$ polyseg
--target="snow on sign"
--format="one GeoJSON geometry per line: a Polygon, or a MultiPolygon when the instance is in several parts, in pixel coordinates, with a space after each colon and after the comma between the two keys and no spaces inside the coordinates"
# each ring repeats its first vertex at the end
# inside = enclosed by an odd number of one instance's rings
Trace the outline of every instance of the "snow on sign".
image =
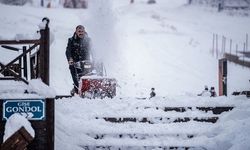
{"type": "Polygon", "coordinates": [[[29,120],[44,120],[45,118],[45,101],[42,99],[29,99],[13,100],[5,99],[3,103],[3,120],[7,120],[12,114],[17,113],[21,114],[29,120]]]}

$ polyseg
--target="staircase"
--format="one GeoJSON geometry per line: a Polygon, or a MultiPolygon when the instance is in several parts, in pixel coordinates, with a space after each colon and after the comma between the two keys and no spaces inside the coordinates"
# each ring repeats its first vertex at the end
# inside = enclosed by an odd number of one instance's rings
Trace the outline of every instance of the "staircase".
{"type": "Polygon", "coordinates": [[[180,150],[204,150],[208,149],[206,146],[206,142],[209,136],[216,136],[209,133],[215,126],[219,119],[221,114],[230,111],[235,107],[223,104],[224,105],[218,104],[218,106],[210,106],[198,104],[197,105],[193,104],[190,106],[179,106],[175,107],[172,103],[169,107],[166,102],[164,106],[159,105],[151,99],[149,100],[139,100],[131,104],[129,103],[118,101],[121,105],[118,104],[114,105],[115,102],[109,103],[108,100],[105,104],[108,108],[101,113],[95,112],[88,117],[91,126],[94,121],[95,126],[85,131],[85,135],[90,139],[78,146],[86,150],[141,150],[167,150],[171,149],[180,150]],[[119,109],[115,107],[119,105],[119,109]]]}
{"type": "Polygon", "coordinates": [[[225,116],[230,111],[235,108],[234,101],[229,101],[224,98],[183,97],[174,99],[170,98],[143,99],[129,98],[119,98],[98,100],[82,99],[73,97],[70,99],[62,99],[56,101],[56,130],[59,135],[65,135],[62,137],[68,137],[77,143],[77,147],[84,150],[154,150],[166,150],[170,149],[181,150],[203,150],[210,149],[207,143],[215,143],[214,138],[219,136],[221,132],[219,131],[222,123],[220,118],[225,116]],[[67,118],[71,119],[70,123],[67,118]],[[77,113],[69,113],[72,112],[76,112],[77,109],[77,113]]]}

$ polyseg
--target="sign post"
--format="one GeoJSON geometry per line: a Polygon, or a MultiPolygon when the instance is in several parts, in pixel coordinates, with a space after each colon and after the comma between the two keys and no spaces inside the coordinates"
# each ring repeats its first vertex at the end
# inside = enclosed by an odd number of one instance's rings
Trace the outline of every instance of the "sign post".
{"type": "Polygon", "coordinates": [[[26,117],[31,123],[32,128],[35,130],[35,137],[33,141],[27,146],[27,149],[38,150],[54,150],[54,110],[55,99],[53,98],[44,98],[46,99],[39,98],[35,98],[31,99],[27,98],[23,99],[25,98],[20,99],[17,98],[13,99],[0,99],[0,116],[3,118],[0,118],[0,146],[3,141],[4,132],[5,128],[6,121],[12,114],[17,113],[18,113],[26,117]]]}
{"type": "Polygon", "coordinates": [[[25,99],[23,100],[3,100],[3,117],[1,117],[5,120],[7,120],[12,114],[17,113],[18,113],[25,117],[29,120],[44,120],[45,118],[45,103],[43,99],[25,99]]]}

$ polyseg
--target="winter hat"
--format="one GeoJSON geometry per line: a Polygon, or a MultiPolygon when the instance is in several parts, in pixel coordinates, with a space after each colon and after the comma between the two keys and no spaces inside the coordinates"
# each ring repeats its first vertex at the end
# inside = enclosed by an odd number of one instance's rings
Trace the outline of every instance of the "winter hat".
{"type": "Polygon", "coordinates": [[[78,25],[77,27],[76,25],[76,29],[81,28],[85,29],[86,28],[82,25],[78,25]]]}

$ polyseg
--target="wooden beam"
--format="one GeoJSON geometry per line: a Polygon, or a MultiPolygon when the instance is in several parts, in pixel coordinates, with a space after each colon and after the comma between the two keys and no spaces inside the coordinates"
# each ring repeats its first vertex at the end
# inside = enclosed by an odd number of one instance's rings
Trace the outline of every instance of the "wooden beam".
{"type": "MultiPolygon", "coordinates": [[[[236,55],[225,53],[224,56],[228,61],[233,62],[236,64],[246,67],[250,68],[250,62],[248,61],[246,61],[239,59],[240,58],[236,55]]],[[[249,54],[247,51],[246,54],[249,54]]]]}
{"type": "MultiPolygon", "coordinates": [[[[26,80],[21,77],[19,77],[19,75],[13,70],[8,68],[8,71],[15,77],[1,77],[0,80],[20,80],[27,84],[29,84],[27,80],[26,80]]],[[[0,67],[3,68],[4,66],[0,61],[0,67]]]]}
{"type": "Polygon", "coordinates": [[[12,45],[17,44],[40,44],[40,40],[38,39],[36,40],[18,40],[20,41],[14,40],[0,40],[0,45],[4,44],[8,44],[10,45],[14,44],[12,45]]]}
{"type": "Polygon", "coordinates": [[[250,51],[237,51],[242,54],[246,57],[250,58],[250,51]]]}
{"type": "Polygon", "coordinates": [[[54,98],[57,99],[68,98],[72,98],[72,96],[70,95],[58,95],[54,98]]]}
{"type": "Polygon", "coordinates": [[[31,142],[34,139],[27,130],[23,127],[22,127],[17,131],[2,144],[1,147],[2,150],[22,150],[26,149],[26,148],[31,142]]]}

